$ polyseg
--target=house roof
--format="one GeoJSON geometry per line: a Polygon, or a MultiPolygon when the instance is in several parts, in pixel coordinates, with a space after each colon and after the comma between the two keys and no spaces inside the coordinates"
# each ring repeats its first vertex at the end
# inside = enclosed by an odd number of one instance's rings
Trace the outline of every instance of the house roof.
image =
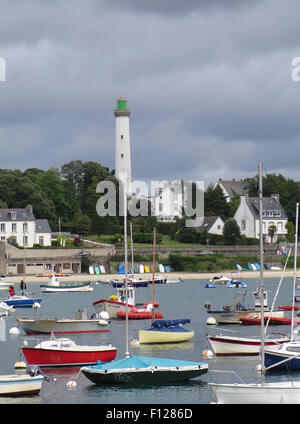
{"type": "MultiPolygon", "coordinates": [[[[271,196],[272,197],[263,197],[262,200],[262,207],[263,211],[272,211],[281,212],[280,216],[276,217],[277,216],[267,217],[268,219],[272,218],[272,220],[275,219],[288,219],[288,218],[284,210],[279,202],[276,198],[271,196]]],[[[259,220],[259,197],[247,197],[246,200],[250,210],[255,218],[259,220]]]]}
{"type": "Polygon", "coordinates": [[[224,180],[220,179],[219,182],[223,187],[230,197],[231,197],[235,195],[242,195],[247,194],[248,191],[247,186],[247,182],[243,180],[224,180]]]}
{"type": "Polygon", "coordinates": [[[36,219],[36,233],[52,233],[52,231],[47,219],[36,219]]]}
{"type": "Polygon", "coordinates": [[[10,208],[6,209],[0,209],[0,221],[2,222],[13,221],[11,222],[20,221],[35,221],[35,217],[33,213],[27,209],[25,208],[10,208]],[[11,212],[16,214],[14,219],[11,218],[11,217],[11,212]]]}
{"type": "Polygon", "coordinates": [[[219,217],[220,216],[207,216],[206,218],[205,216],[202,225],[199,227],[197,227],[197,231],[201,232],[206,231],[208,232],[212,227],[215,223],[219,217]]]}

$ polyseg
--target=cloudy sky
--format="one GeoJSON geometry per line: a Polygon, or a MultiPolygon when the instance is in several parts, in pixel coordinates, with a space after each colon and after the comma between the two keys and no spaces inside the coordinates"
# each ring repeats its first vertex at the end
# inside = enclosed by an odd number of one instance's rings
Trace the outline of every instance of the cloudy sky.
{"type": "Polygon", "coordinates": [[[134,179],[183,179],[202,180],[207,184],[216,182],[218,178],[240,178],[256,175],[258,161],[263,160],[265,172],[276,172],[300,181],[300,82],[292,79],[292,59],[300,55],[300,3],[296,0],[150,0],[0,0],[0,56],[6,61],[6,81],[0,81],[0,168],[22,169],[60,167],[71,160],[96,161],[113,170],[114,166],[115,119],[113,113],[118,97],[125,96],[132,113],[130,120],[132,159],[132,175],[134,179]]]}

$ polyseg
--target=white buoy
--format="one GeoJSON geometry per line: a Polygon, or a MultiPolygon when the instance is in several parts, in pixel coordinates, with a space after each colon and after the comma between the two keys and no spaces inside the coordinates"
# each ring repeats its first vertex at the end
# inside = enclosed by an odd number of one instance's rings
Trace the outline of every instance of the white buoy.
{"type": "Polygon", "coordinates": [[[18,335],[20,334],[20,330],[16,327],[12,327],[9,331],[9,334],[12,335],[18,335]]]}
{"type": "Polygon", "coordinates": [[[130,342],[131,346],[139,346],[140,344],[138,340],[134,339],[130,342]]]}
{"type": "Polygon", "coordinates": [[[77,383],[73,380],[71,380],[67,382],[66,385],[67,387],[73,389],[77,387],[77,383]]]}
{"type": "Polygon", "coordinates": [[[210,350],[209,349],[205,349],[202,353],[202,357],[203,356],[208,358],[213,357],[213,352],[210,350]]]}
{"type": "Polygon", "coordinates": [[[14,368],[17,369],[22,369],[27,368],[27,367],[25,363],[26,362],[21,361],[17,361],[14,365],[14,368]]]}
{"type": "Polygon", "coordinates": [[[28,344],[27,340],[24,340],[23,344],[24,346],[28,346],[28,344]]]}
{"type": "Polygon", "coordinates": [[[214,317],[209,317],[206,322],[207,325],[216,325],[217,323],[214,317]]]}
{"type": "Polygon", "coordinates": [[[259,372],[261,372],[262,369],[261,364],[258,364],[256,367],[256,371],[259,372]]]}
{"type": "Polygon", "coordinates": [[[42,307],[41,306],[38,302],[34,302],[32,307],[35,309],[42,307]]]}
{"type": "Polygon", "coordinates": [[[105,320],[109,320],[109,318],[110,318],[108,313],[105,311],[101,311],[99,315],[101,319],[105,320]]]}

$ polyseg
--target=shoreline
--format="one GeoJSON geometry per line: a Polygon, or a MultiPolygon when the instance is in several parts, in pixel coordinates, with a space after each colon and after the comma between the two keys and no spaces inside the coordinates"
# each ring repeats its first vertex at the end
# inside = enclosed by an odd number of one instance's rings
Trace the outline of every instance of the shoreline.
{"type": "MultiPolygon", "coordinates": [[[[223,272],[197,273],[183,272],[158,273],[161,275],[169,279],[177,279],[181,278],[183,280],[209,280],[216,276],[225,275],[229,277],[232,274],[239,274],[240,278],[245,279],[260,279],[260,271],[225,271],[223,272]]],[[[72,274],[69,276],[56,277],[62,282],[73,281],[92,281],[90,282],[104,281],[108,279],[120,279],[126,275],[122,274],[100,274],[94,275],[86,273],[79,274],[72,274]]],[[[49,277],[39,277],[35,275],[29,275],[23,276],[18,275],[14,276],[7,276],[1,281],[11,283],[20,283],[23,278],[26,283],[44,283],[49,281],[49,277]]],[[[264,270],[263,278],[281,278],[282,276],[283,270],[264,270]]],[[[135,274],[137,278],[147,278],[152,279],[152,273],[135,274]]],[[[289,278],[294,276],[294,270],[286,270],[283,276],[289,278]]],[[[297,276],[299,275],[297,270],[297,276]]]]}

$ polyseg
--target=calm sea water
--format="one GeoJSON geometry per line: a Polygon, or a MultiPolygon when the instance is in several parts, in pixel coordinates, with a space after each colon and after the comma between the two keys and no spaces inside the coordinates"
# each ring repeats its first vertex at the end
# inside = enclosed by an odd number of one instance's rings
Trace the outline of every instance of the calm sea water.
{"type": "MultiPolygon", "coordinates": [[[[210,370],[236,370],[245,381],[253,381],[259,378],[255,368],[259,361],[258,357],[203,358],[202,353],[208,345],[206,334],[225,333],[240,335],[260,335],[260,327],[235,326],[208,326],[206,322],[208,317],[204,304],[208,300],[213,309],[232,303],[236,292],[242,290],[227,288],[221,285],[216,288],[204,288],[205,280],[185,280],[184,282],[164,285],[155,285],[155,300],[160,303],[159,309],[166,319],[191,318],[190,326],[195,332],[195,338],[188,342],[169,345],[152,345],[130,346],[130,353],[136,355],[155,356],[187,360],[208,362],[210,370]]],[[[55,384],[44,381],[40,395],[33,397],[11,398],[0,398],[0,403],[37,404],[100,404],[104,405],[127,404],[174,404],[178,405],[209,404],[214,401],[208,382],[217,380],[224,382],[224,378],[211,373],[187,382],[169,385],[136,386],[110,385],[97,386],[93,384],[80,373],[64,369],[59,375],[55,375],[56,380],[55,384]],[[75,389],[69,389],[66,384],[73,376],[78,385],[75,389]]],[[[36,313],[40,316],[73,318],[78,309],[86,308],[90,314],[94,312],[92,304],[95,300],[109,296],[116,291],[108,285],[92,283],[94,291],[85,293],[41,293],[37,283],[27,283],[27,290],[43,298],[40,309],[36,313]]],[[[14,373],[14,363],[20,359],[20,346],[23,341],[37,336],[28,336],[23,333],[19,335],[9,335],[9,329],[16,326],[15,316],[5,317],[6,329],[6,341],[0,341],[1,363],[0,361],[0,374],[14,373]]],[[[110,343],[118,348],[117,360],[125,355],[125,321],[112,320],[109,333],[68,335],[79,344],[103,344],[110,343]]],[[[291,303],[292,293],[292,278],[284,278],[278,298],[277,304],[291,303]]],[[[149,319],[129,322],[129,342],[138,338],[137,333],[139,328],[148,328],[151,323],[149,319]]],[[[264,284],[269,296],[269,306],[271,306],[279,279],[264,279],[264,284]]],[[[149,288],[136,288],[136,301],[152,301],[152,284],[149,288]]],[[[253,293],[259,282],[255,279],[248,279],[246,304],[253,304],[253,293]]],[[[34,315],[34,311],[27,308],[18,308],[15,314],[22,317],[34,315]]],[[[289,326],[271,327],[272,332],[289,333],[289,326]]],[[[46,335],[39,339],[48,339],[46,335]]]]}

